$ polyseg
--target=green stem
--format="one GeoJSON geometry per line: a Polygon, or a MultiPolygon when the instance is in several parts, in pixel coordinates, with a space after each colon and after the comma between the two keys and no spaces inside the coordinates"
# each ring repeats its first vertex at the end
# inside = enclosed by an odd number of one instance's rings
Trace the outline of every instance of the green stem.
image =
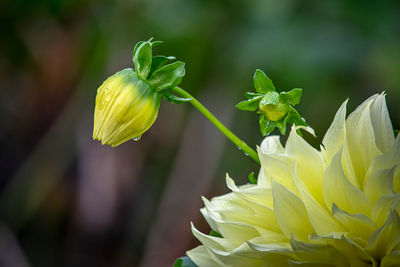
{"type": "Polygon", "coordinates": [[[178,87],[171,89],[180,96],[186,98],[191,98],[190,103],[197,109],[211,122],[230,140],[240,149],[246,154],[250,156],[254,161],[260,164],[260,162],[256,151],[250,147],[243,141],[240,139],[233,133],[224,125],[205,107],[196,99],[186,91],[178,87]]]}

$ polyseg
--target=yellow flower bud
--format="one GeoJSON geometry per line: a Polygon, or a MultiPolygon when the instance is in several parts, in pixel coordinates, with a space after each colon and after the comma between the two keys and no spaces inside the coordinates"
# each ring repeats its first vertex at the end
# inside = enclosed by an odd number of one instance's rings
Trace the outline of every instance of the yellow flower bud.
{"type": "Polygon", "coordinates": [[[114,74],[110,77],[98,88],[97,92],[95,109],[93,139],[99,139],[103,144],[107,144],[113,147],[117,146],[131,139],[138,140],[142,134],[150,128],[157,117],[160,104],[160,95],[145,81],[139,78],[137,74],[130,67],[114,74]]]}
{"type": "Polygon", "coordinates": [[[268,120],[273,121],[279,121],[287,115],[289,109],[289,105],[288,103],[284,103],[272,104],[262,105],[260,101],[259,107],[260,109],[268,120]]]}

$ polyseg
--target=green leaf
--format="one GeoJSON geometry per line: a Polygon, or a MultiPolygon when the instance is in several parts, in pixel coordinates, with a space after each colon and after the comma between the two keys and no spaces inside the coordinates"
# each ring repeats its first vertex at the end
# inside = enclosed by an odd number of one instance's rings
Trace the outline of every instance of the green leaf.
{"type": "Polygon", "coordinates": [[[284,135],[286,134],[287,123],[286,120],[283,120],[276,122],[276,125],[281,134],[284,135]]]}
{"type": "Polygon", "coordinates": [[[140,41],[135,45],[132,55],[132,61],[134,57],[138,48],[146,41],[140,41]]]}
{"type": "Polygon", "coordinates": [[[271,121],[266,118],[265,117],[262,113],[259,118],[259,120],[260,130],[263,136],[266,136],[270,134],[276,127],[276,122],[271,121]]]}
{"type": "Polygon", "coordinates": [[[294,124],[298,126],[308,126],[308,124],[306,122],[300,115],[297,111],[296,109],[295,109],[291,106],[289,106],[288,114],[286,116],[284,120],[286,122],[290,124],[294,124]]]}
{"type": "Polygon", "coordinates": [[[176,86],[181,82],[183,77],[185,74],[185,63],[180,61],[178,61],[164,66],[160,68],[153,73],[148,80],[149,83],[158,91],[176,86]]]}
{"type": "Polygon", "coordinates": [[[167,92],[163,92],[162,95],[164,98],[166,100],[171,103],[178,104],[180,104],[191,101],[194,98],[185,98],[179,97],[167,92]]]}
{"type": "Polygon", "coordinates": [[[258,99],[254,99],[242,101],[238,103],[235,107],[240,110],[249,111],[256,111],[259,107],[259,97],[258,99]]]}
{"type": "Polygon", "coordinates": [[[300,100],[302,96],[302,89],[298,88],[294,88],[296,89],[293,89],[288,92],[281,92],[280,95],[280,99],[286,103],[289,103],[294,106],[298,104],[299,104],[300,100]]]}
{"type": "Polygon", "coordinates": [[[394,132],[395,137],[397,137],[398,133],[399,135],[399,130],[395,129],[393,130],[394,132]]]}
{"type": "Polygon", "coordinates": [[[163,43],[163,41],[153,41],[155,42],[151,42],[152,47],[154,47],[158,46],[158,45],[163,43]]]}
{"type": "Polygon", "coordinates": [[[171,60],[175,60],[176,58],[172,56],[166,57],[168,56],[157,55],[159,56],[153,56],[152,60],[152,64],[151,69],[149,75],[150,77],[152,74],[152,73],[164,65],[169,61],[171,60]]]}
{"type": "Polygon", "coordinates": [[[248,175],[248,179],[251,184],[257,184],[257,181],[255,177],[254,172],[252,172],[248,175]]]}
{"type": "Polygon", "coordinates": [[[209,234],[210,236],[222,238],[224,237],[218,232],[213,230],[211,230],[209,234]]]}
{"type": "Polygon", "coordinates": [[[185,257],[182,257],[176,260],[173,266],[174,267],[199,267],[187,256],[183,256],[185,257]]]}
{"type": "Polygon", "coordinates": [[[279,98],[279,93],[278,93],[274,91],[269,91],[271,92],[267,92],[263,98],[261,100],[261,104],[265,106],[270,104],[274,105],[278,104],[280,99],[279,98]]]}
{"type": "Polygon", "coordinates": [[[133,56],[133,61],[136,71],[138,74],[142,79],[146,79],[150,71],[152,63],[152,48],[150,43],[148,42],[143,42],[136,48],[135,46],[135,50],[133,56]]]}
{"type": "Polygon", "coordinates": [[[260,98],[265,95],[263,94],[250,92],[246,92],[245,95],[245,96],[247,99],[260,98]]]}
{"type": "Polygon", "coordinates": [[[262,70],[257,69],[254,75],[253,79],[253,83],[254,87],[258,93],[266,93],[270,91],[275,91],[275,88],[272,82],[266,75],[262,70]]]}

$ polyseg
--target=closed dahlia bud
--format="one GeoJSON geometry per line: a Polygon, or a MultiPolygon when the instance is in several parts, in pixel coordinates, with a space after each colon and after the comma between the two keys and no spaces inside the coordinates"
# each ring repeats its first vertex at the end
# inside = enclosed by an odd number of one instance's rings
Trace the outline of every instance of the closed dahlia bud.
{"type": "Polygon", "coordinates": [[[138,140],[142,134],[150,128],[156,119],[160,104],[161,97],[151,85],[138,77],[138,75],[130,67],[116,73],[110,77],[99,87],[97,91],[94,120],[94,124],[93,139],[98,139],[104,144],[114,147],[131,139],[138,140]]]}

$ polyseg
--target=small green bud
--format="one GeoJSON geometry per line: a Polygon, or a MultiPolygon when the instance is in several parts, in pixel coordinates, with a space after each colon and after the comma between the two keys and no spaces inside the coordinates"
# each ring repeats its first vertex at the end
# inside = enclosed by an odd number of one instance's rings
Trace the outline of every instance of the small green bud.
{"type": "Polygon", "coordinates": [[[245,95],[247,99],[238,103],[235,108],[247,111],[257,111],[260,115],[259,120],[260,130],[263,136],[269,135],[276,127],[284,135],[286,132],[287,123],[304,126],[308,126],[305,121],[294,108],[295,105],[299,104],[302,94],[302,89],[296,88],[286,92],[277,92],[273,83],[263,71],[257,69],[253,77],[253,83],[256,93],[252,92],[247,92],[245,95]]]}
{"type": "Polygon", "coordinates": [[[270,104],[264,105],[260,102],[259,107],[262,112],[268,120],[275,122],[282,120],[287,114],[289,109],[289,104],[287,103],[270,104]]]}
{"type": "Polygon", "coordinates": [[[150,128],[156,119],[160,104],[161,95],[146,82],[138,77],[137,73],[130,68],[128,68],[118,72],[107,79],[99,88],[97,92],[94,120],[94,124],[93,139],[98,139],[104,144],[110,145],[114,147],[131,139],[138,140],[142,134],[150,128]]]}

